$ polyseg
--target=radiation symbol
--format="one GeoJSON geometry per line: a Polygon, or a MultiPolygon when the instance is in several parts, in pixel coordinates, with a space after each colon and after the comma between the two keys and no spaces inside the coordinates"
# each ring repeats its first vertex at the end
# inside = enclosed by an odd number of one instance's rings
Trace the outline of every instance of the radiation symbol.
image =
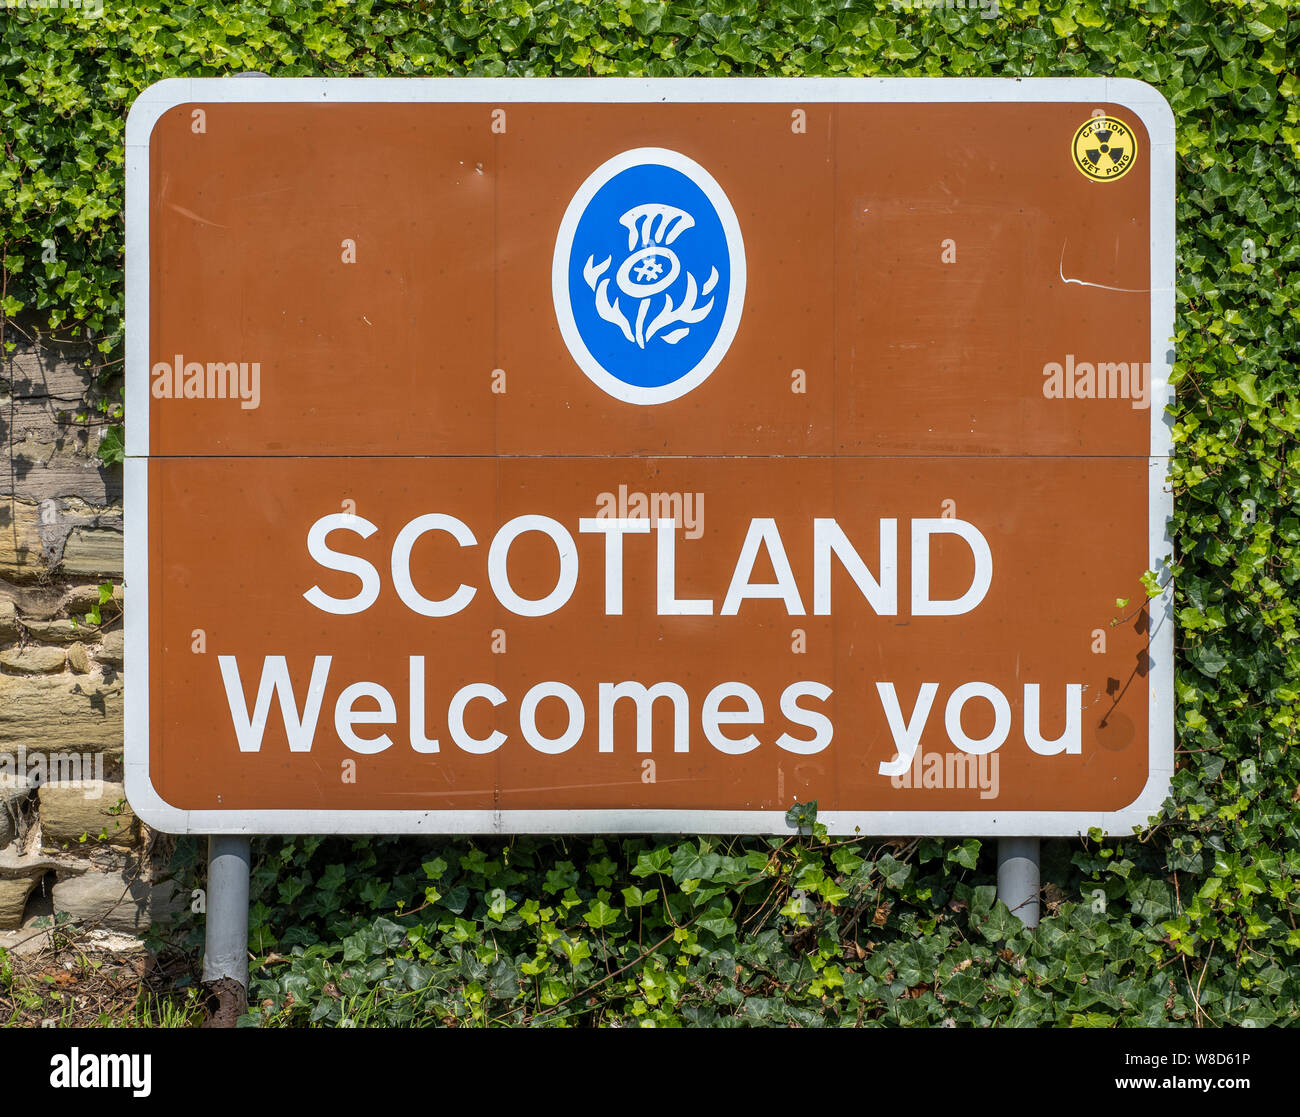
{"type": "Polygon", "coordinates": [[[1072,151],[1074,164],[1087,178],[1098,181],[1114,181],[1124,176],[1135,162],[1137,154],[1137,142],[1132,130],[1121,121],[1108,116],[1092,117],[1078,129],[1074,135],[1072,151]]]}

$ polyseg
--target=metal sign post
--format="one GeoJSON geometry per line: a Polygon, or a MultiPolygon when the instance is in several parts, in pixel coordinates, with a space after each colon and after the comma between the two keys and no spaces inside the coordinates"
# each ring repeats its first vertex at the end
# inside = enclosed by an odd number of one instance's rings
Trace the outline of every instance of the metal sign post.
{"type": "Polygon", "coordinates": [[[1005,837],[998,840],[997,895],[1028,928],[1038,927],[1040,910],[1039,896],[1040,888],[1040,839],[1031,837],[1005,837]]]}
{"type": "Polygon", "coordinates": [[[202,967],[202,979],[215,1003],[206,1024],[216,1027],[233,1027],[238,1017],[246,1011],[249,977],[248,940],[250,866],[250,838],[240,835],[215,835],[209,837],[208,874],[206,904],[205,948],[202,967]]]}

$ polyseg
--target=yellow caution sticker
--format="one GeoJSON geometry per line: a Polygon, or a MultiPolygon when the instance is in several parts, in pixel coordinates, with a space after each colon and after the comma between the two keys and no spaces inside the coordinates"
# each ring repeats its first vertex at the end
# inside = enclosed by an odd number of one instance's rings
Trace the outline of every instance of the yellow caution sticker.
{"type": "Polygon", "coordinates": [[[1107,116],[1096,116],[1081,125],[1075,133],[1072,146],[1073,161],[1077,169],[1089,179],[1108,182],[1120,179],[1130,170],[1137,158],[1137,142],[1133,131],[1120,120],[1107,116]]]}

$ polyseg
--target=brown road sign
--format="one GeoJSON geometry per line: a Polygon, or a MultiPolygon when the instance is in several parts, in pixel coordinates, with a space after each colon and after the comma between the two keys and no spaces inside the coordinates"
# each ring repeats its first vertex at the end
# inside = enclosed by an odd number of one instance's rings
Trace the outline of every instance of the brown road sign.
{"type": "Polygon", "coordinates": [[[1172,116],[1145,84],[1106,80],[206,80],[161,82],[140,97],[128,123],[128,797],[147,823],[175,832],[784,831],[790,805],[814,799],[832,832],[1034,834],[1125,832],[1159,810],[1173,768],[1170,588],[1148,602],[1139,577],[1166,564],[1169,342],[1173,319],[1172,116]]]}

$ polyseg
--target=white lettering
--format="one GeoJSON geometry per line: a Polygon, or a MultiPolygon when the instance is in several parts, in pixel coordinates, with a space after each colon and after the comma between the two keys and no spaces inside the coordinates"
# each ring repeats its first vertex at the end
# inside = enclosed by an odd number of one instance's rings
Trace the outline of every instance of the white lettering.
{"type": "Polygon", "coordinates": [[[538,515],[525,515],[510,520],[496,533],[489,551],[488,566],[489,580],[499,602],[516,615],[534,617],[547,615],[556,611],[568,601],[575,589],[578,571],[578,554],[573,538],[563,526],[553,519],[538,515]],[[541,532],[554,542],[560,561],[560,571],[555,588],[541,599],[526,599],[516,593],[510,583],[508,573],[509,548],[519,536],[530,531],[541,532]]]}
{"type": "Polygon", "coordinates": [[[993,569],[992,552],[983,534],[969,522],[959,519],[912,519],[911,524],[912,601],[911,610],[913,616],[951,616],[970,612],[983,600],[991,584],[993,569]],[[934,601],[930,596],[930,537],[937,534],[955,534],[964,540],[970,548],[975,561],[975,568],[971,585],[960,598],[934,601]]]}
{"type": "Polygon", "coordinates": [[[277,694],[291,752],[310,752],[321,707],[332,657],[316,655],[302,715],[298,717],[297,706],[285,656],[265,656],[256,700],[251,718],[248,713],[236,658],[232,656],[219,656],[218,661],[240,752],[258,752],[264,736],[272,695],[277,694]]]}

